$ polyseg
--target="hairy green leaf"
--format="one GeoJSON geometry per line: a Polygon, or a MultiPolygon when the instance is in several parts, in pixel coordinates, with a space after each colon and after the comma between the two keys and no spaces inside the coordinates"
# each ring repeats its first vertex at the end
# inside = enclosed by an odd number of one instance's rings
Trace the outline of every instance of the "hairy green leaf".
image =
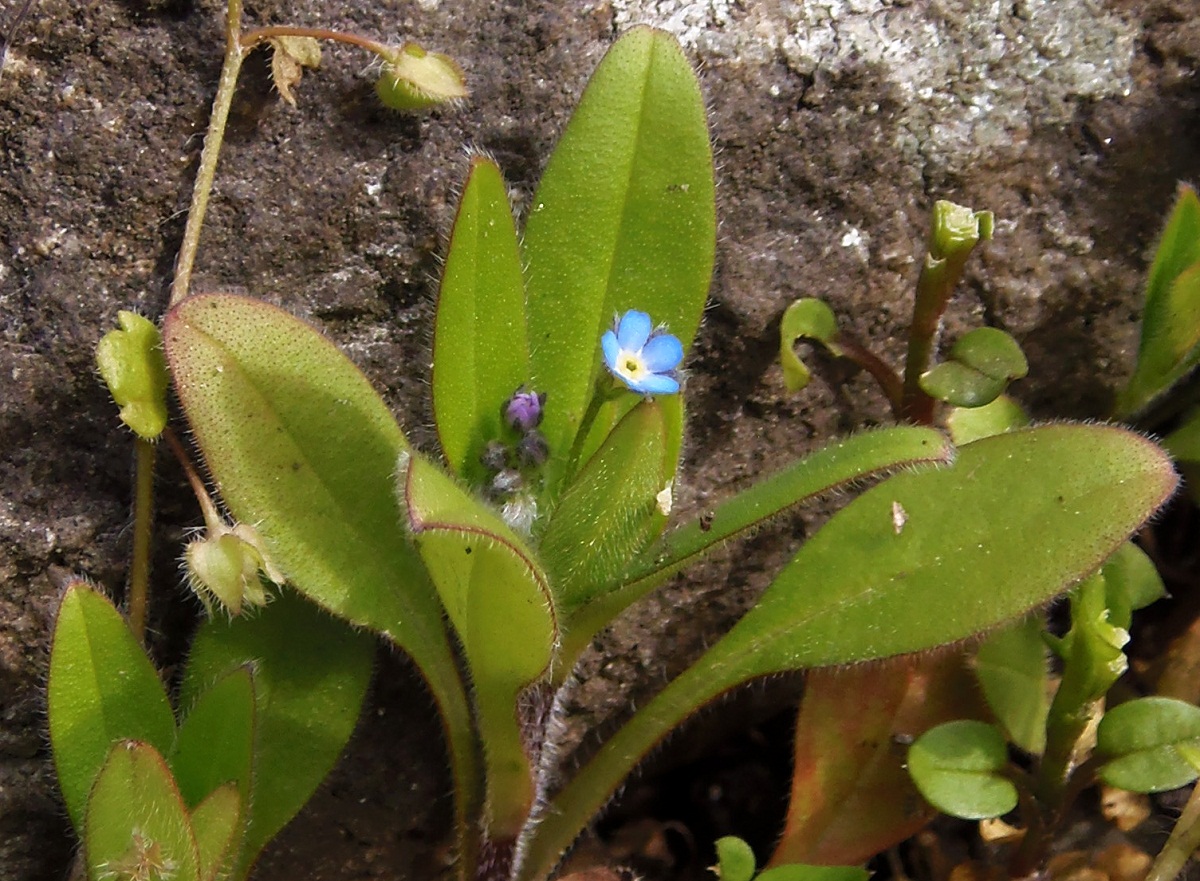
{"type": "MultiPolygon", "coordinates": [[[[181,403],[222,498],[236,518],[257,528],[273,561],[296,589],[348,621],[381,632],[411,655],[429,683],[445,720],[460,797],[472,800],[476,768],[467,701],[441,618],[441,607],[417,555],[404,538],[392,477],[397,457],[408,448],[398,425],[360,371],[314,328],[279,309],[249,298],[215,294],[188,297],[166,315],[164,334],[166,352],[181,403]]],[[[459,821],[466,823],[467,805],[459,804],[459,821]]]]}
{"type": "Polygon", "coordinates": [[[175,735],[175,722],[168,698],[155,669],[124,620],[109,601],[81,580],[69,584],[59,611],[51,654],[48,693],[49,728],[55,766],[68,812],[75,829],[82,831],[88,794],[114,743],[128,739],[144,740],[163,753],[171,748],[175,735]]]}
{"type": "Polygon", "coordinates": [[[541,539],[539,549],[551,577],[553,588],[568,630],[573,628],[572,614],[581,607],[601,600],[633,558],[664,526],[671,502],[674,461],[667,462],[664,414],[658,402],[644,401],[631,410],[618,424],[563,495],[541,539]]]}
{"type": "Polygon", "coordinates": [[[544,878],[576,834],[641,757],[693,710],[748,679],[781,671],[846,663],[919,651],[963,639],[1029,612],[1095,570],[1174,490],[1178,480],[1163,452],[1140,436],[1114,427],[1054,425],[990,437],[964,447],[952,467],[900,474],[860,495],[809,540],[750,612],[697,662],[646,706],[552,799],[530,838],[520,878],[544,878]]]}
{"type": "Polygon", "coordinates": [[[170,757],[170,763],[186,805],[193,809],[223,783],[234,782],[242,804],[249,803],[255,731],[255,696],[250,667],[244,666],[235,669],[200,693],[181,724],[175,748],[170,757]]]}
{"type": "Polygon", "coordinates": [[[524,288],[518,242],[503,178],[494,161],[476,155],[460,202],[438,295],[433,352],[432,393],[435,419],[445,458],[456,474],[479,486],[486,477],[479,458],[487,441],[502,437],[501,411],[506,401],[528,378],[529,367],[526,340],[524,288]]]}
{"type": "Polygon", "coordinates": [[[236,784],[231,782],[218,787],[196,806],[191,815],[191,823],[198,847],[199,881],[220,881],[225,878],[236,860],[236,849],[242,828],[243,810],[244,801],[236,784]]]}
{"type": "Polygon", "coordinates": [[[84,835],[85,860],[90,878],[169,878],[173,881],[199,881],[199,854],[187,811],[163,758],[151,745],[126,739],[113,746],[96,780],[88,801],[84,835]]]}
{"type": "MultiPolygon", "coordinates": [[[[216,721],[205,717],[225,706],[244,719],[245,680],[229,677],[249,665],[253,670],[254,717],[256,726],[247,831],[241,862],[246,868],[261,849],[300,809],[333,766],[355,727],[369,679],[375,643],[367,634],[356,631],[287,590],[254,617],[242,617],[229,621],[213,619],[202,625],[192,643],[181,687],[180,704],[192,707],[184,727],[195,726],[196,735],[216,721]]],[[[229,747],[212,756],[213,764],[206,766],[197,758],[189,758],[184,777],[196,791],[239,769],[241,743],[237,736],[229,737],[229,747]]],[[[197,748],[181,741],[180,752],[197,748]]]]}
{"type": "Polygon", "coordinates": [[[553,488],[586,408],[600,364],[600,338],[617,313],[638,308],[665,325],[688,349],[697,330],[710,282],[716,242],[713,169],[703,101],[696,78],[672,35],[640,26],[627,32],[614,44],[596,70],[550,160],[531,206],[524,242],[529,274],[528,324],[534,388],[549,395],[544,429],[553,457],[549,480],[553,488]]]}
{"type": "Polygon", "coordinates": [[[532,771],[523,745],[517,713],[519,694],[548,670],[557,640],[556,618],[547,580],[524,541],[486,506],[463,490],[452,478],[420,456],[413,454],[400,475],[400,488],[413,538],[464,648],[473,683],[479,733],[484,746],[488,786],[487,829],[490,838],[515,837],[527,815],[533,798],[532,771]]]}

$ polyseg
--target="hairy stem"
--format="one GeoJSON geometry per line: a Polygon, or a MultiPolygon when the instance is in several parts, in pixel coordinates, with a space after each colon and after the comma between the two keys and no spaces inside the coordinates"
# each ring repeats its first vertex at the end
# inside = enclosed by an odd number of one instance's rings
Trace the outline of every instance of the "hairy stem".
{"type": "Polygon", "coordinates": [[[153,529],[153,485],[156,448],[154,443],[139,437],[135,439],[135,475],[133,548],[129,582],[128,605],[129,624],[135,636],[140,642],[144,642],[148,603],[151,544],[153,529]]]}
{"type": "Polygon", "coordinates": [[[174,305],[188,294],[205,213],[214,181],[217,165],[240,70],[248,50],[242,46],[241,37],[242,0],[229,0],[227,8],[226,29],[226,50],[203,147],[171,290],[169,304],[174,305]]]}

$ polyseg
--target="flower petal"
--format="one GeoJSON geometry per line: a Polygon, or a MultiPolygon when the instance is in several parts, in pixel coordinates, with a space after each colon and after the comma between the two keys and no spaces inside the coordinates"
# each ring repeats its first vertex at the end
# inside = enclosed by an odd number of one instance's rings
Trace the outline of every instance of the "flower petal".
{"type": "Polygon", "coordinates": [[[601,344],[605,362],[610,371],[615,371],[620,348],[617,336],[613,331],[610,330],[605,332],[602,336],[601,344]]]}
{"type": "Polygon", "coordinates": [[[650,395],[676,394],[680,388],[679,382],[673,377],[661,374],[651,374],[635,385],[631,384],[631,388],[640,393],[650,395]]]}
{"type": "Polygon", "coordinates": [[[617,337],[621,348],[631,351],[640,351],[647,341],[653,328],[651,318],[647,313],[636,310],[629,310],[620,319],[617,331],[617,337]]]}
{"type": "Polygon", "coordinates": [[[652,337],[645,346],[642,353],[645,365],[652,373],[665,373],[674,369],[679,365],[683,357],[683,351],[681,343],[675,336],[668,334],[660,334],[652,337]]]}

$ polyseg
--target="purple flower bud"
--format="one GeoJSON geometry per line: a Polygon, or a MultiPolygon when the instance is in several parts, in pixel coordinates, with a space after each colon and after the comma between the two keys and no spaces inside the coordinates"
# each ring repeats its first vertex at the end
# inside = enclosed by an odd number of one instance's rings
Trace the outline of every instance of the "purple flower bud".
{"type": "Polygon", "coordinates": [[[515,430],[522,433],[530,431],[538,426],[542,420],[546,394],[533,392],[521,387],[513,395],[504,407],[504,416],[505,423],[515,430]]]}
{"type": "Polygon", "coordinates": [[[548,443],[543,435],[534,429],[524,435],[517,447],[517,457],[522,465],[528,467],[538,467],[545,463],[549,455],[548,443]]]}
{"type": "Polygon", "coordinates": [[[497,440],[493,440],[488,442],[480,456],[480,462],[489,473],[496,473],[507,467],[509,451],[505,444],[497,440]]]}

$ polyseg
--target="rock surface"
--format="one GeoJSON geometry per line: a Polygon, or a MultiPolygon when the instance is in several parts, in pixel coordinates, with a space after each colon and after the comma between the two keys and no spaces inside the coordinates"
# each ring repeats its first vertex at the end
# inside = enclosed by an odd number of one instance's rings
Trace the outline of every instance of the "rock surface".
{"type": "MultiPolygon", "coordinates": [[[[304,77],[296,110],[277,100],[258,55],[245,68],[200,252],[195,288],[250,291],[315,321],[364,368],[419,443],[428,446],[427,345],[439,260],[471,146],[494,154],[523,206],[584,82],[617,31],[638,21],[672,30],[701,68],[718,162],[720,242],[710,310],[688,370],[692,431],[677,504],[696,510],[839,433],[888,418],[881,398],[863,375],[827,373],[800,396],[787,395],[774,362],[779,314],[795,296],[826,297],[850,330],[898,362],[929,205],[940,197],[995,211],[999,225],[950,309],[947,339],[980,322],[1010,330],[1027,349],[1032,377],[1013,390],[1037,417],[1103,417],[1136,349],[1140,281],[1155,231],[1178,179],[1200,179],[1200,20],[1194,0],[1021,0],[1012,4],[955,0],[609,0],[422,0],[394,4],[263,1],[247,11],[249,23],[328,26],[453,52],[474,89],[469,105],[414,120],[378,108],[363,54],[327,47],[322,71],[304,77]]],[[[0,83],[0,575],[0,872],[11,881],[63,878],[74,849],[48,761],[42,704],[50,634],[63,572],[84,573],[119,597],[128,553],[131,443],[93,370],[93,346],[123,308],[161,315],[223,47],[220,6],[188,0],[41,0],[12,36],[0,83]]],[[[382,664],[374,702],[339,770],[261,862],[260,879],[425,878],[433,875],[447,808],[431,704],[402,661],[382,664]]],[[[592,676],[573,702],[584,731],[655,688],[743,610],[806,528],[801,518],[644,603],[586,662],[592,676]]],[[[177,468],[163,460],[154,621],[162,663],[177,662],[197,608],[178,591],[174,560],[182,530],[199,521],[177,468]]],[[[8,32],[20,3],[7,0],[0,23],[8,32]]]]}

